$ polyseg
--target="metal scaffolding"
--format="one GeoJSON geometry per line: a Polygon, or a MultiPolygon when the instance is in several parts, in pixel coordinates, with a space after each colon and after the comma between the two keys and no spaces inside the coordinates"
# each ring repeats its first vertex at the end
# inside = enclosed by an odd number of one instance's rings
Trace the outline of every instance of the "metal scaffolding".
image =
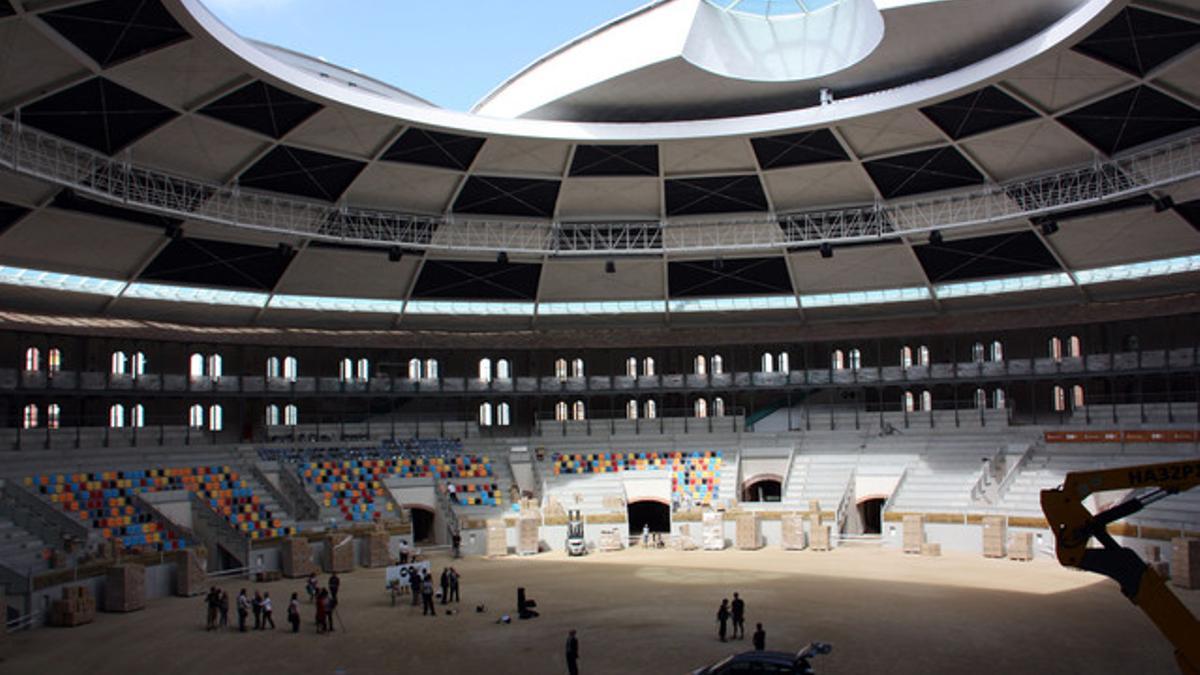
{"type": "Polygon", "coordinates": [[[817,212],[692,222],[564,223],[426,216],[342,206],[194,180],[139,166],[120,157],[112,158],[5,118],[0,118],[0,165],[17,173],[54,183],[103,202],[184,219],[296,237],[373,246],[467,252],[504,252],[556,256],[771,250],[889,239],[935,230],[953,230],[1057,213],[1123,199],[1200,176],[1200,134],[1184,137],[1110,159],[1040,177],[917,199],[817,212]]]}

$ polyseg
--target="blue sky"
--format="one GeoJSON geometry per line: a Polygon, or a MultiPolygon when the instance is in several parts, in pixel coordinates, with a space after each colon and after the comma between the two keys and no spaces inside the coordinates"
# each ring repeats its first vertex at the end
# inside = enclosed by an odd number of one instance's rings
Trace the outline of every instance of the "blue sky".
{"type": "Polygon", "coordinates": [[[645,0],[203,0],[212,11],[239,34],[326,59],[335,64],[356,69],[449,109],[465,110],[508,77],[558,45],[632,9],[647,4],[645,0]]]}

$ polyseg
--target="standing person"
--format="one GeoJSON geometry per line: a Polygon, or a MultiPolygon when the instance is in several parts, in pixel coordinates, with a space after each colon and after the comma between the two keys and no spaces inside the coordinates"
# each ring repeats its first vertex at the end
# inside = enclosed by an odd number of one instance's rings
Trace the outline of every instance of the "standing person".
{"type": "Polygon", "coordinates": [[[326,598],[326,628],[327,632],[334,632],[334,621],[338,604],[337,600],[329,593],[326,598]]]}
{"type": "Polygon", "coordinates": [[[577,662],[579,655],[579,645],[575,629],[570,629],[566,643],[565,654],[569,675],[578,675],[578,669],[577,662]]]}
{"type": "Polygon", "coordinates": [[[331,576],[329,580],[328,586],[331,598],[336,604],[338,597],[338,591],[340,587],[340,579],[335,572],[331,576]]]}
{"type": "Polygon", "coordinates": [[[240,632],[246,632],[246,621],[250,608],[250,602],[245,589],[242,588],[237,599],[237,609],[239,629],[240,632]]]}
{"type": "Polygon", "coordinates": [[[745,603],[735,591],[731,607],[733,634],[732,638],[739,639],[744,639],[745,615],[745,603]]]}
{"type": "Polygon", "coordinates": [[[206,617],[206,631],[216,630],[219,604],[219,591],[215,586],[210,588],[205,600],[207,612],[206,617]]]}
{"type": "Polygon", "coordinates": [[[756,623],[756,631],[754,632],[752,637],[754,650],[759,651],[765,651],[765,632],[761,623],[756,623]]]}
{"type": "Polygon", "coordinates": [[[440,576],[440,584],[442,604],[444,605],[448,603],[449,599],[449,588],[450,584],[449,577],[449,572],[448,568],[444,568],[440,576]]]}
{"type": "Polygon", "coordinates": [[[431,576],[426,572],[422,581],[421,590],[421,594],[423,605],[422,616],[431,615],[436,617],[436,609],[433,602],[433,584],[431,576]]]}
{"type": "Polygon", "coordinates": [[[315,616],[317,628],[317,632],[320,634],[325,632],[326,622],[327,598],[327,594],[325,590],[319,589],[315,596],[315,616]]]}
{"type": "Polygon", "coordinates": [[[317,576],[315,572],[311,572],[309,576],[306,585],[306,589],[310,603],[315,602],[319,586],[317,576]]]}
{"type": "Polygon", "coordinates": [[[729,603],[728,599],[723,599],[717,614],[717,620],[719,624],[719,640],[725,643],[726,639],[727,623],[730,617],[729,603]]]}
{"type": "Polygon", "coordinates": [[[452,536],[452,546],[453,558],[457,559],[461,557],[461,534],[456,531],[452,536]]]}
{"type": "Polygon", "coordinates": [[[265,592],[261,603],[262,609],[262,627],[264,630],[269,622],[270,627],[273,631],[275,628],[272,612],[272,603],[269,592],[265,592]]]}
{"type": "Polygon", "coordinates": [[[650,533],[648,523],[645,523],[643,527],[641,544],[643,548],[647,548],[649,545],[649,541],[650,533]]]}
{"type": "Polygon", "coordinates": [[[449,578],[450,600],[456,603],[460,601],[459,593],[460,583],[460,576],[452,566],[449,570],[449,578]]]}
{"type": "Polygon", "coordinates": [[[409,581],[412,598],[411,605],[415,606],[419,603],[422,589],[422,577],[419,570],[414,567],[409,567],[409,581]]]}
{"type": "Polygon", "coordinates": [[[252,603],[252,609],[254,617],[254,630],[262,630],[262,596],[260,592],[256,590],[252,603]]]}
{"type": "Polygon", "coordinates": [[[225,590],[221,590],[219,600],[219,627],[223,629],[228,628],[229,600],[227,592],[225,590]]]}
{"type": "Polygon", "coordinates": [[[298,633],[300,626],[300,614],[298,594],[294,592],[291,596],[288,607],[287,618],[292,627],[292,633],[298,633]]]}

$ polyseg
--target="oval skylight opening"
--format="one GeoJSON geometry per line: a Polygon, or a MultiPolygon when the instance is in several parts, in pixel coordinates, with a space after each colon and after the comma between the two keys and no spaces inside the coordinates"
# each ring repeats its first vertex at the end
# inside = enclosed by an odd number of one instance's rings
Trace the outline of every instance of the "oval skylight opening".
{"type": "Polygon", "coordinates": [[[769,18],[781,18],[809,14],[839,3],[842,0],[707,0],[708,3],[726,11],[739,14],[769,18]]]}

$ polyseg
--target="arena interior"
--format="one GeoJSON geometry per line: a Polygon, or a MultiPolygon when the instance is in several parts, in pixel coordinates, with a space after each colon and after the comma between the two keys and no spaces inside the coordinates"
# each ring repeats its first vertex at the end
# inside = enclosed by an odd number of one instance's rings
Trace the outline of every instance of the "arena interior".
{"type": "MultiPolygon", "coordinates": [[[[499,85],[470,112],[449,111],[347,67],[238,36],[197,0],[0,0],[0,584],[2,673],[561,673],[568,629],[580,636],[579,668],[588,673],[686,673],[751,649],[750,640],[719,641],[717,605],[739,592],[750,631],[764,624],[768,649],[796,653],[815,640],[834,647],[811,662],[817,673],[1190,673],[1183,644],[1200,645],[1195,619],[1166,628],[1109,577],[1060,565],[1041,495],[1078,472],[1169,462],[1192,467],[1200,454],[1200,1],[1182,0],[656,0],[558,48],[499,85]],[[211,587],[272,594],[276,631],[205,630],[206,595],[211,587]],[[388,591],[389,568],[413,554],[437,575],[452,566],[462,575],[462,598],[422,617],[405,588],[388,591]],[[343,574],[333,632],[318,635],[305,585],[310,570],[343,574]],[[291,635],[285,612],[292,592],[300,594],[301,635],[291,635]],[[516,589],[536,600],[537,618],[522,619],[516,589]]],[[[1193,614],[1200,605],[1200,491],[1175,493],[1107,526],[1193,614]]],[[[1074,496],[1094,514],[1146,497],[1145,486],[1094,482],[1074,496]]],[[[750,662],[720,672],[784,672],[750,662]]]]}

